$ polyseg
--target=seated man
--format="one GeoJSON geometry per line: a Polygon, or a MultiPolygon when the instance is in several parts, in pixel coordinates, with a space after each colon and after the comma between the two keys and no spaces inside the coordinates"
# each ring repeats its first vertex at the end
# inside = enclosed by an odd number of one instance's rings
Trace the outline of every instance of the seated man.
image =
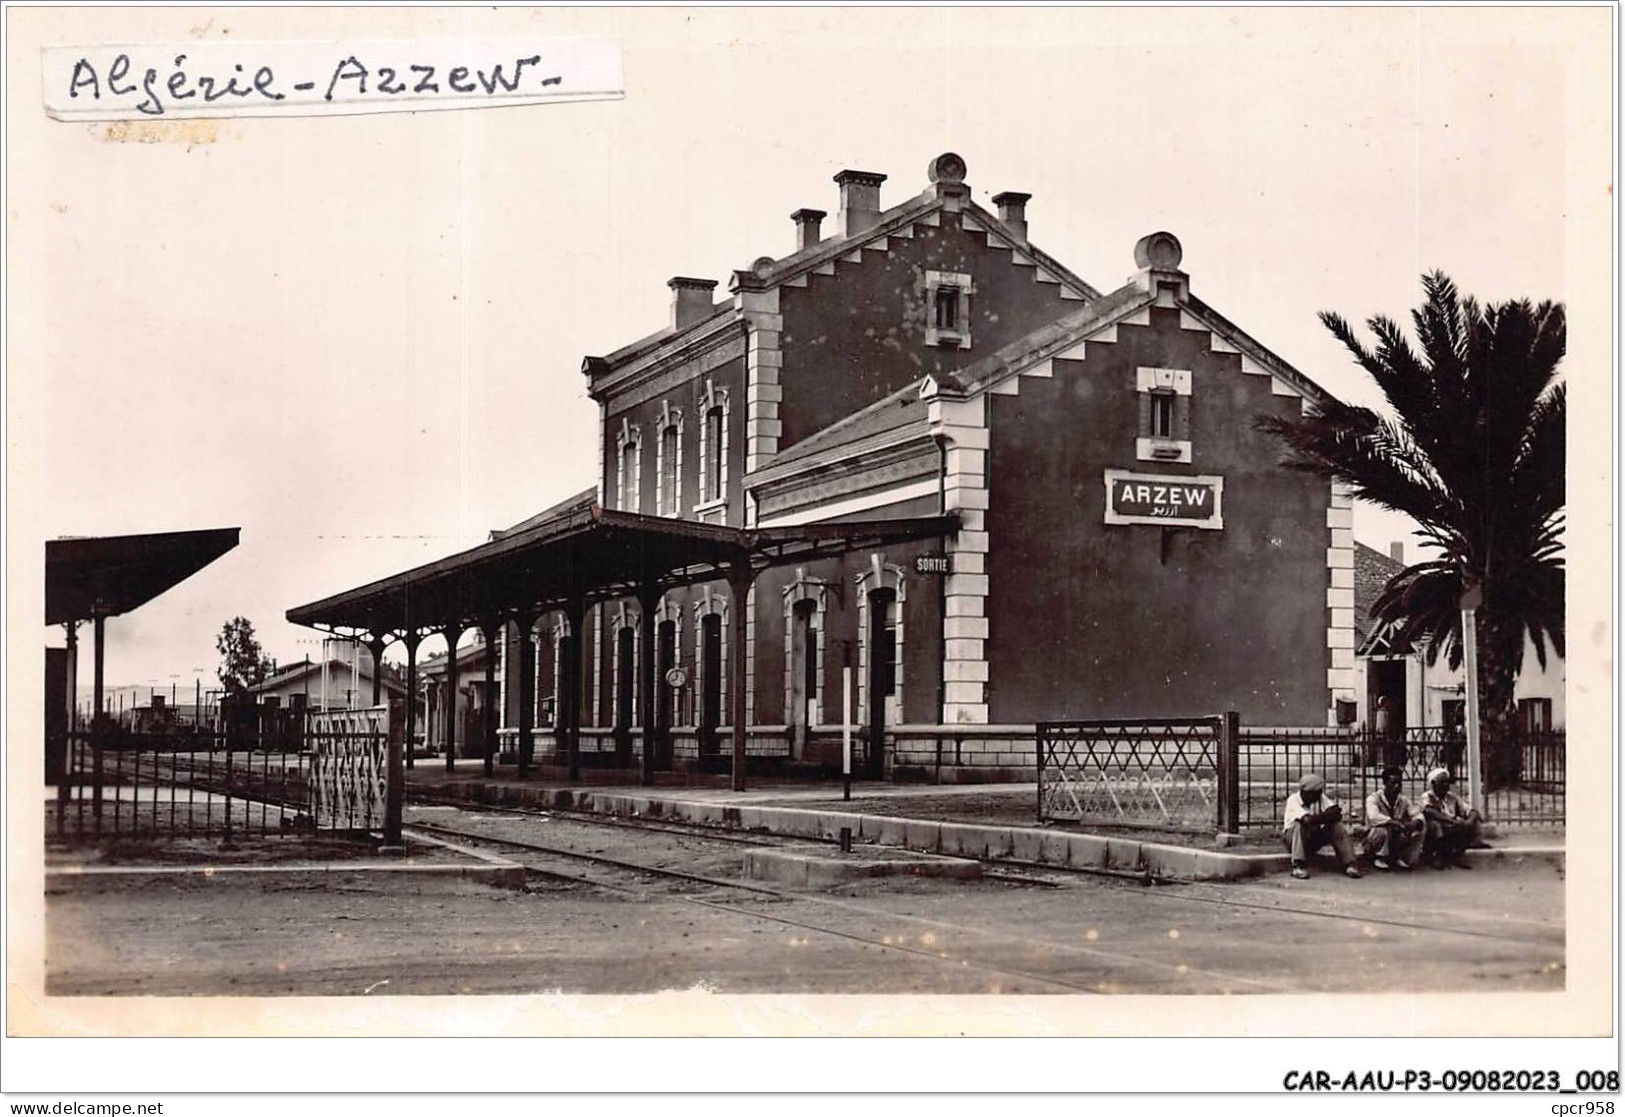
{"type": "Polygon", "coordinates": [[[1293,877],[1304,880],[1309,876],[1307,865],[1308,857],[1328,842],[1332,845],[1341,866],[1348,877],[1357,879],[1362,875],[1354,863],[1355,857],[1351,842],[1341,823],[1341,808],[1325,791],[1325,780],[1320,774],[1304,775],[1300,783],[1300,789],[1289,796],[1285,803],[1283,821],[1283,840],[1291,855],[1293,877]]]}
{"type": "Polygon", "coordinates": [[[1366,802],[1366,820],[1368,828],[1364,845],[1377,870],[1388,871],[1391,863],[1403,870],[1411,870],[1419,859],[1428,824],[1402,793],[1403,770],[1396,765],[1387,765],[1381,773],[1382,788],[1370,795],[1366,802]]]}
{"type": "Polygon", "coordinates": [[[1481,834],[1482,820],[1477,809],[1468,809],[1461,799],[1450,790],[1453,780],[1448,770],[1438,767],[1428,774],[1429,789],[1422,796],[1419,806],[1426,824],[1426,831],[1423,851],[1436,869],[1444,869],[1453,864],[1457,867],[1467,869],[1472,867],[1463,857],[1466,849],[1483,846],[1481,834]]]}

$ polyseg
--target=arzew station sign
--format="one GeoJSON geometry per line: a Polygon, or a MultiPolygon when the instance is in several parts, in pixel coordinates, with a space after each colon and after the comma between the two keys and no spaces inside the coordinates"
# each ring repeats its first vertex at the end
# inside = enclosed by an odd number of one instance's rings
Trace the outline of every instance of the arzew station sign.
{"type": "Polygon", "coordinates": [[[1107,469],[1104,474],[1107,496],[1105,522],[1109,524],[1156,524],[1218,529],[1223,528],[1222,513],[1223,478],[1219,476],[1154,475],[1107,469]]]}

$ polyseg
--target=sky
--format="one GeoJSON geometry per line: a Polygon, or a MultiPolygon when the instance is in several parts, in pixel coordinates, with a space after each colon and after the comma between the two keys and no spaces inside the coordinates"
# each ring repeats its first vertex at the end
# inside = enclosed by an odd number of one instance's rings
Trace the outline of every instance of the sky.
{"type": "MultiPolygon", "coordinates": [[[[247,615],[278,660],[320,655],[320,635],[285,622],[286,609],[451,554],[593,483],[597,413],[578,370],[584,354],[603,354],[666,324],[671,275],[714,277],[794,249],[793,209],[837,210],[834,174],[846,167],[885,173],[884,206],[919,193],[937,153],[959,152],[978,203],[1003,190],[1027,191],[1031,241],[1105,291],[1131,274],[1134,241],[1161,228],[1179,236],[1192,291],[1328,390],[1363,404],[1380,399],[1315,314],[1406,316],[1421,297],[1419,275],[1437,267],[1482,299],[1595,300],[1595,248],[1606,239],[1608,153],[1584,141],[1607,116],[1608,10],[1184,9],[824,9],[784,10],[11,10],[7,448],[8,631],[35,632],[45,538],[240,526],[241,546],[185,583],[107,627],[109,682],[190,689],[218,663],[213,637],[230,616],[247,615]],[[48,120],[39,109],[39,45],[72,43],[550,37],[605,36],[623,48],[627,96],[614,102],[132,128],[48,120]]],[[[1361,508],[1355,536],[1381,549],[1410,536],[1403,520],[1361,508]]],[[[1568,366],[1608,403],[1606,343],[1568,366]]]]}

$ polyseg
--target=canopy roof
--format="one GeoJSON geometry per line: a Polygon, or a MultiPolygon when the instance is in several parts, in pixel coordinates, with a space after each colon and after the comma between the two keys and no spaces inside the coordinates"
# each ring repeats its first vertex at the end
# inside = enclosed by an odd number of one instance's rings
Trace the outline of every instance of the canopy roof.
{"type": "Polygon", "coordinates": [[[907,540],[951,534],[959,526],[956,515],[747,529],[609,510],[585,501],[542,521],[454,555],[288,611],[289,622],[314,627],[386,633],[495,620],[515,611],[559,608],[574,597],[592,600],[633,595],[642,585],[661,589],[725,577],[731,568],[752,571],[907,540]]]}
{"type": "Polygon", "coordinates": [[[230,528],[134,535],[51,540],[46,542],[46,624],[56,624],[130,612],[181,582],[238,545],[240,528],[230,528]]]}

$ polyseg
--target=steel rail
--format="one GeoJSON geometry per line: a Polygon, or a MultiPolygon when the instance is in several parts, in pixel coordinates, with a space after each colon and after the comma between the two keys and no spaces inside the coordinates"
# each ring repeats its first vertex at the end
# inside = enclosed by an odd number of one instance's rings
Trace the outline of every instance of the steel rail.
{"type": "MultiPolygon", "coordinates": [[[[559,816],[569,821],[621,830],[642,830],[759,847],[780,848],[794,844],[838,845],[838,839],[811,836],[747,835],[731,833],[703,823],[608,816],[566,808],[531,808],[499,806],[436,797],[414,796],[413,802],[422,805],[453,807],[468,813],[488,812],[533,817],[559,816]]],[[[1064,886],[1058,882],[983,868],[984,879],[1042,888],[1058,888],[1064,886]]],[[[1101,875],[1149,884],[1154,880],[1146,874],[1117,870],[1080,868],[1063,871],[1084,875],[1101,875]]],[[[1038,863],[1001,858],[994,861],[983,860],[982,864],[1001,864],[1033,869],[1047,870],[1055,868],[1038,863]]]]}
{"type": "MultiPolygon", "coordinates": [[[[704,824],[604,815],[567,808],[532,808],[500,806],[445,798],[413,795],[412,804],[453,807],[469,813],[485,812],[534,817],[561,816],[573,822],[625,830],[639,830],[712,839],[743,845],[769,846],[785,844],[763,836],[721,832],[704,824]]],[[[812,842],[823,839],[805,839],[812,842]]]]}
{"type": "MultiPolygon", "coordinates": [[[[1205,904],[1243,910],[1255,910],[1366,925],[1379,925],[1435,934],[1494,939],[1528,945],[1550,945],[1544,939],[1462,928],[1445,927],[1352,913],[1330,912],[1301,907],[1276,905],[1204,894],[1200,889],[1214,887],[1207,883],[1152,876],[1146,873],[1045,865],[1040,863],[999,858],[1001,863],[1062,876],[1102,876],[1123,883],[1134,883],[1150,894],[1159,894],[1166,899],[1182,898],[1205,904]],[[1171,891],[1164,891],[1164,886],[1172,886],[1171,891]]],[[[777,891],[685,874],[676,874],[709,884],[763,891],[778,895],[777,891]]],[[[1061,887],[1052,882],[995,874],[993,879],[1044,886],[1061,887]]],[[[692,836],[730,839],[736,837],[699,833],[692,836]]],[[[455,836],[476,837],[459,831],[448,831],[455,836]]],[[[646,869],[644,871],[678,873],[673,870],[646,869]]],[[[495,839],[523,846],[510,839],[495,839]]],[[[802,894],[788,894],[803,899],[809,898],[802,894]]],[[[625,828],[636,828],[636,823],[625,828]]]]}
{"type": "MultiPolygon", "coordinates": [[[[527,872],[647,899],[667,900],[698,906],[716,911],[761,920],[965,968],[1042,983],[1077,993],[1098,994],[1098,990],[1063,978],[975,961],[942,951],[934,951],[781,916],[682,894],[655,894],[645,890],[525,864],[527,872]]],[[[469,841],[509,846],[531,852],[606,865],[627,871],[752,893],[788,901],[819,899],[768,887],[626,862],[616,859],[511,839],[475,834],[431,824],[413,823],[409,829],[424,830],[469,841]]],[[[839,905],[868,914],[899,918],[853,905],[839,905]]]]}

